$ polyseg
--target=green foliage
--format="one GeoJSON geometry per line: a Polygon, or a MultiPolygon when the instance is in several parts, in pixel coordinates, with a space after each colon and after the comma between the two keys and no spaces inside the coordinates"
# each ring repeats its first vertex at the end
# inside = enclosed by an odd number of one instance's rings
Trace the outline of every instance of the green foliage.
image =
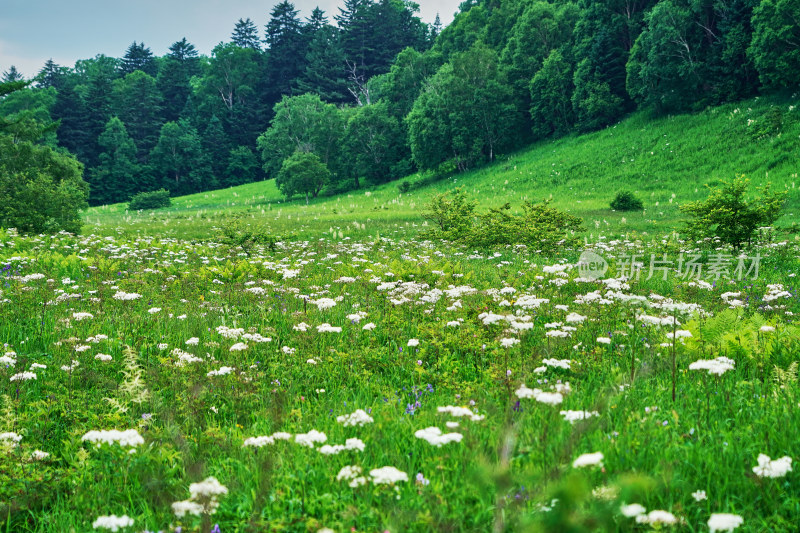
{"type": "Polygon", "coordinates": [[[354,111],[348,120],[344,146],[351,161],[349,166],[352,173],[358,178],[364,178],[371,184],[380,184],[403,176],[396,171],[398,165],[407,155],[400,126],[397,120],[389,114],[386,103],[379,103],[361,107],[354,111]]]}
{"type": "Polygon", "coordinates": [[[170,192],[164,189],[161,189],[156,191],[140,192],[132,197],[127,208],[133,211],[157,209],[171,206],[172,202],[170,196],[170,192]]]}
{"type": "Polygon", "coordinates": [[[248,256],[252,254],[258,246],[265,246],[271,251],[276,251],[276,246],[280,239],[263,228],[252,224],[241,216],[230,216],[221,224],[219,229],[222,243],[232,248],[241,250],[248,256]]]}
{"type": "Polygon", "coordinates": [[[151,154],[151,169],[158,183],[170,190],[173,195],[179,195],[203,188],[202,183],[211,179],[208,161],[202,150],[201,141],[196,129],[187,120],[183,119],[177,122],[168,122],[162,126],[157,144],[151,154]]]}
{"type": "Polygon", "coordinates": [[[560,135],[566,133],[572,126],[574,122],[572,103],[570,99],[573,89],[571,65],[565,61],[562,54],[557,50],[553,50],[544,61],[543,65],[532,78],[530,86],[530,95],[531,107],[530,111],[534,137],[539,138],[555,134],[560,135]]]}
{"type": "MultiPolygon", "coordinates": [[[[78,233],[81,227],[80,211],[87,207],[88,185],[82,179],[83,166],[74,157],[55,151],[50,146],[34,144],[43,131],[52,131],[49,127],[30,119],[0,123],[0,227],[16,227],[20,232],[43,233],[53,233],[63,230],[78,233]]],[[[0,94],[11,94],[20,88],[16,85],[0,84],[0,94]]]]}
{"type": "Polygon", "coordinates": [[[793,0],[761,0],[753,11],[752,21],[753,31],[752,41],[746,53],[752,58],[759,73],[760,80],[768,88],[795,88],[800,77],[800,4],[793,0]]]}
{"type": "Polygon", "coordinates": [[[610,203],[610,207],[616,211],[641,211],[643,208],[643,203],[641,199],[637,198],[633,192],[629,191],[619,191],[610,203]]]}
{"type": "Polygon", "coordinates": [[[90,170],[88,178],[90,186],[90,204],[95,205],[104,205],[126,201],[146,184],[142,178],[143,171],[137,160],[137,151],[134,143],[121,120],[112,116],[98,140],[101,151],[98,164],[90,170]]]}
{"type": "Polygon", "coordinates": [[[248,146],[240,146],[230,150],[228,157],[228,164],[225,170],[225,186],[234,186],[255,181],[261,177],[262,173],[258,158],[248,146]]]}
{"type": "Polygon", "coordinates": [[[161,112],[163,97],[158,89],[156,79],[140,70],[136,70],[124,77],[114,81],[111,100],[116,114],[125,125],[127,130],[137,147],[138,159],[140,163],[146,162],[149,153],[157,144],[163,120],[161,112]]]}
{"type": "Polygon", "coordinates": [[[509,245],[524,245],[538,253],[551,253],[560,247],[575,246],[579,241],[576,234],[583,231],[581,219],[550,206],[548,200],[538,204],[526,202],[522,205],[522,213],[518,215],[511,213],[510,203],[498,208],[491,208],[484,214],[475,215],[476,202],[469,200],[461,188],[451,194],[441,194],[433,197],[424,216],[435,224],[436,228],[425,235],[429,238],[436,238],[461,243],[469,247],[486,248],[509,245]]]}
{"type": "Polygon", "coordinates": [[[341,152],[340,148],[345,128],[345,118],[342,112],[333,104],[324,103],[317,95],[306,94],[298,96],[283,98],[274,108],[275,115],[268,130],[258,138],[257,145],[261,153],[265,171],[269,177],[275,177],[286,160],[297,151],[313,153],[330,169],[336,169],[341,152]]]}
{"type": "Polygon", "coordinates": [[[752,244],[753,236],[758,228],[770,226],[781,216],[787,194],[786,191],[771,192],[769,184],[759,189],[761,194],[757,197],[749,200],[745,197],[749,186],[749,181],[742,176],[711,189],[707,200],[686,203],[680,207],[681,211],[693,217],[686,224],[686,230],[694,238],[717,238],[723,243],[731,246],[738,251],[744,243],[752,244]]]}
{"type": "Polygon", "coordinates": [[[330,172],[327,167],[315,153],[298,151],[284,161],[275,179],[276,184],[283,194],[289,199],[298,194],[305,195],[307,203],[310,196],[316,198],[321,190],[328,182],[330,178],[330,172]]]}
{"type": "Polygon", "coordinates": [[[496,53],[484,45],[477,45],[468,51],[456,55],[431,78],[424,92],[420,95],[406,119],[409,130],[409,141],[414,161],[421,169],[431,169],[449,159],[454,159],[459,170],[464,170],[482,162],[492,161],[498,153],[513,146],[522,117],[521,111],[515,108],[510,89],[496,53]]]}

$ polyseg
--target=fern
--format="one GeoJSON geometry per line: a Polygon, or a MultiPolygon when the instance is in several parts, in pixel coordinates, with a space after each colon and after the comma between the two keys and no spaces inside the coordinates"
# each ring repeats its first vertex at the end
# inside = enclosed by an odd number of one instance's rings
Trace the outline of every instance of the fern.
{"type": "Polygon", "coordinates": [[[138,353],[131,346],[126,346],[123,351],[124,361],[124,369],[122,372],[124,379],[118,388],[119,392],[119,399],[109,398],[103,398],[119,413],[123,413],[127,412],[131,403],[140,405],[149,399],[150,393],[147,389],[143,377],[143,371],[138,361],[138,353]]]}
{"type": "Polygon", "coordinates": [[[2,395],[1,399],[3,407],[0,413],[0,427],[5,427],[9,431],[13,430],[16,424],[16,419],[13,408],[13,403],[9,395],[2,395]]]}
{"type": "Polygon", "coordinates": [[[790,364],[786,370],[781,369],[779,366],[775,365],[773,369],[773,380],[780,388],[784,388],[786,386],[797,382],[798,376],[798,362],[796,361],[790,364]]]}

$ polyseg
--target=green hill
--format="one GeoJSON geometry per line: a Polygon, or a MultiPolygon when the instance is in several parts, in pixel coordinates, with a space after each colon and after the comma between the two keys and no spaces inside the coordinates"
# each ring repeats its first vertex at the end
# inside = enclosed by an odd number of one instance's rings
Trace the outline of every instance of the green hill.
{"type": "Polygon", "coordinates": [[[411,234],[424,222],[421,212],[431,195],[462,186],[484,206],[519,205],[522,201],[551,198],[556,206],[583,218],[592,238],[600,234],[612,236],[636,232],[659,235],[680,228],[679,204],[705,197],[704,186],[744,173],[757,186],[768,182],[790,190],[786,214],[780,221],[780,226],[800,221],[796,184],[800,170],[800,124],[797,97],[764,97],[708,109],[699,113],[654,118],[643,111],[601,131],[534,144],[525,150],[500,157],[491,165],[464,173],[443,175],[419,174],[408,177],[413,189],[401,195],[397,181],[380,187],[317,200],[285,202],[272,181],[260,182],[237,187],[176,198],[172,208],[151,212],[127,212],[125,203],[89,209],[85,216],[85,233],[111,234],[120,232],[200,238],[209,236],[233,214],[242,214],[275,233],[311,238],[333,231],[344,236],[411,234]],[[608,204],[619,190],[632,190],[644,203],[644,213],[613,213],[608,204]]]}

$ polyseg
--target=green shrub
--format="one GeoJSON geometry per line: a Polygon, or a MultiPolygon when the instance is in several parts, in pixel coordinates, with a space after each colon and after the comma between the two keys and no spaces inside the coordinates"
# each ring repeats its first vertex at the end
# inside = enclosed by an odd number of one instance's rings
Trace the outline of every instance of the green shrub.
{"type": "Polygon", "coordinates": [[[616,211],[639,211],[643,210],[643,202],[630,191],[619,191],[610,203],[610,207],[616,211]]]}
{"type": "Polygon", "coordinates": [[[129,203],[129,210],[141,210],[156,209],[171,206],[171,201],[169,191],[161,188],[160,190],[147,192],[142,192],[137,194],[132,197],[129,203]]]}
{"type": "Polygon", "coordinates": [[[477,248],[490,248],[498,246],[522,244],[537,252],[551,253],[563,246],[574,246],[579,242],[576,233],[583,231],[581,219],[550,206],[549,201],[536,204],[525,202],[522,206],[522,214],[512,214],[510,203],[498,208],[491,208],[484,214],[475,215],[476,202],[468,199],[462,189],[458,189],[452,194],[437,194],[431,201],[425,214],[427,219],[433,221],[436,227],[425,235],[429,238],[438,238],[460,243],[477,248]]]}
{"type": "Polygon", "coordinates": [[[236,249],[241,249],[248,257],[259,246],[265,246],[271,251],[275,251],[280,238],[271,234],[263,228],[251,225],[242,215],[233,215],[228,217],[220,224],[221,242],[231,248],[236,249]]]}
{"type": "Polygon", "coordinates": [[[410,191],[411,189],[411,183],[407,181],[401,181],[397,186],[399,193],[404,194],[410,191]]]}
{"type": "Polygon", "coordinates": [[[737,251],[746,243],[751,244],[758,228],[770,226],[781,216],[787,195],[787,191],[771,192],[769,184],[759,189],[761,195],[749,201],[745,198],[750,182],[742,176],[737,176],[732,182],[724,182],[720,187],[712,188],[706,200],[693,202],[681,206],[680,210],[692,217],[686,224],[687,233],[694,239],[717,238],[722,242],[731,246],[737,251]]]}

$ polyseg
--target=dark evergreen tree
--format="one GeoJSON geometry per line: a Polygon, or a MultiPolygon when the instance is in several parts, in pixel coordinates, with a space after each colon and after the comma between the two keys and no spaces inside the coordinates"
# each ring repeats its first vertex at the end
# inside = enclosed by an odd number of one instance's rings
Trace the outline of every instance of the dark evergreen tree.
{"type": "Polygon", "coordinates": [[[47,88],[52,87],[56,89],[60,89],[65,81],[66,75],[68,69],[57,64],[51,59],[48,59],[45,64],[36,77],[38,87],[43,88],[47,88]]]}
{"type": "Polygon", "coordinates": [[[23,79],[23,76],[18,72],[17,68],[13,64],[8,70],[3,72],[2,79],[2,83],[10,83],[24,80],[23,79]]]}
{"type": "Polygon", "coordinates": [[[112,114],[112,102],[113,84],[116,74],[116,63],[103,61],[93,64],[91,69],[88,69],[89,76],[88,88],[86,92],[85,103],[88,116],[87,125],[90,143],[86,153],[87,163],[90,167],[98,164],[101,148],[97,142],[100,135],[104,130],[112,114]]]}
{"type": "Polygon", "coordinates": [[[314,34],[308,48],[305,71],[297,82],[297,88],[300,93],[312,92],[320,96],[323,100],[333,103],[344,103],[351,100],[348,90],[348,83],[346,77],[346,69],[344,52],[339,41],[339,30],[333,26],[327,25],[317,30],[314,34]]]}
{"type": "Polygon", "coordinates": [[[328,25],[328,18],[323,10],[316,6],[307,20],[304,28],[311,36],[315,32],[328,25]]]}
{"type": "Polygon", "coordinates": [[[229,145],[229,140],[223,129],[221,120],[214,114],[203,132],[201,140],[203,151],[207,155],[211,169],[211,173],[221,182],[228,165],[229,145]]]}
{"type": "Polygon", "coordinates": [[[57,133],[58,143],[76,156],[85,164],[89,163],[93,143],[95,139],[91,139],[90,120],[90,115],[86,107],[84,100],[76,90],[73,83],[66,83],[58,92],[51,113],[53,119],[60,121],[57,133]]]}
{"type": "Polygon", "coordinates": [[[144,43],[137,43],[135,40],[128,48],[120,63],[120,72],[122,76],[129,74],[137,70],[140,70],[153,77],[157,76],[157,65],[154,57],[150,49],[146,47],[144,43]]]}
{"type": "Polygon", "coordinates": [[[199,74],[200,68],[198,55],[195,47],[184,38],[172,44],[169,52],[163,61],[158,77],[158,86],[163,98],[164,120],[173,121],[177,120],[181,112],[186,107],[188,97],[191,92],[190,81],[192,76],[199,74]]]}
{"type": "Polygon", "coordinates": [[[115,80],[113,90],[113,106],[115,113],[125,124],[138,149],[138,159],[140,163],[146,163],[148,155],[157,142],[160,128],[163,123],[162,104],[162,97],[157,87],[156,80],[141,70],[137,70],[123,78],[115,80]]]}
{"type": "Polygon", "coordinates": [[[439,13],[437,12],[434,22],[431,27],[430,36],[431,45],[435,41],[436,37],[441,33],[442,29],[442,25],[439,13]]]}
{"type": "Polygon", "coordinates": [[[243,20],[240,18],[237,22],[232,33],[231,38],[232,43],[243,48],[250,48],[256,50],[260,50],[261,46],[257,28],[254,22],[249,18],[243,20]]]}
{"type": "Polygon", "coordinates": [[[297,80],[305,70],[305,58],[307,46],[307,40],[297,11],[292,3],[287,0],[283,0],[274,7],[271,12],[271,18],[266,26],[265,39],[268,48],[267,57],[267,77],[270,94],[270,101],[277,101],[281,95],[292,94],[292,90],[297,80]]]}

